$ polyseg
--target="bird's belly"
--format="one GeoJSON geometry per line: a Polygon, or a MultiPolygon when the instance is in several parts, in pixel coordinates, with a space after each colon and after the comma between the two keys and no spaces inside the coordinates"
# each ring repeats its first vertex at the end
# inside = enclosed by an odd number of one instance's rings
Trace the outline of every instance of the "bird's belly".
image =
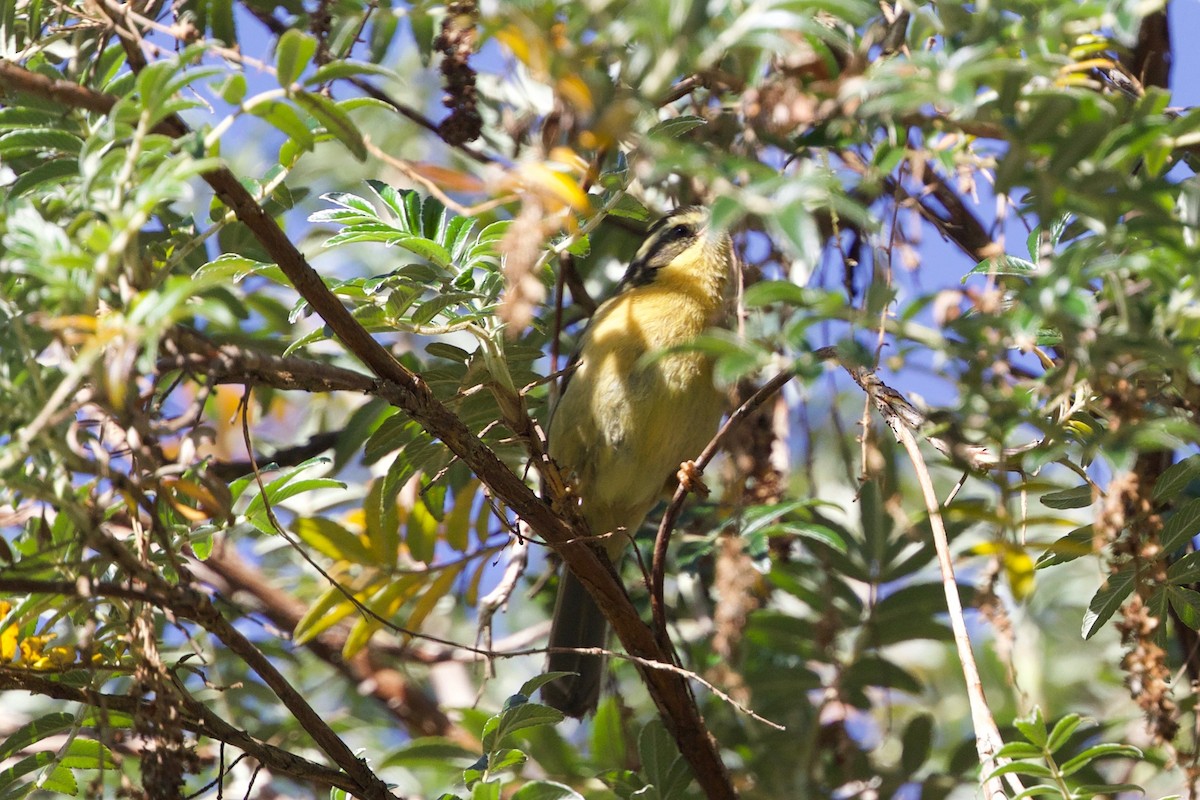
{"type": "Polygon", "coordinates": [[[682,461],[695,458],[715,433],[721,415],[722,399],[712,384],[711,366],[705,356],[690,353],[664,356],[650,366],[625,373],[610,374],[612,379],[597,384],[593,402],[599,427],[597,439],[601,446],[594,452],[595,463],[586,470],[595,476],[591,486],[582,487],[584,507],[625,508],[642,517],[660,496],[666,480],[675,473],[682,461]]]}

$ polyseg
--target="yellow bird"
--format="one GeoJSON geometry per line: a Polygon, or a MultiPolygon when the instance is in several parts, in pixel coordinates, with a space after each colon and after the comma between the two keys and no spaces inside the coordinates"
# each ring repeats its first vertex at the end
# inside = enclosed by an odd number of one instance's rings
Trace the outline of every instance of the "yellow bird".
{"type": "MultiPolygon", "coordinates": [[[[714,386],[712,357],[699,351],[662,352],[688,344],[726,315],[733,279],[733,253],[729,235],[711,228],[709,212],[700,207],[683,207],[653,225],[613,296],[598,308],[581,340],[577,364],[551,417],[548,450],[579,496],[581,513],[593,536],[603,536],[608,556],[615,561],[684,462],[697,457],[716,432],[724,407],[724,395],[714,386]]],[[[541,689],[544,701],[570,716],[581,717],[596,707],[603,668],[603,657],[553,649],[604,647],[607,634],[606,620],[581,583],[567,569],[560,582],[549,643],[547,670],[579,673],[551,682],[541,689]]]]}

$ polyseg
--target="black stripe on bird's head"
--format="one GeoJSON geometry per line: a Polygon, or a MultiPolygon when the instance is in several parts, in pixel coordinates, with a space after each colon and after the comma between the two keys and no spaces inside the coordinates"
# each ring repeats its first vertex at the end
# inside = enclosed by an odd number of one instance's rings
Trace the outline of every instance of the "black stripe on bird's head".
{"type": "Polygon", "coordinates": [[[687,206],[676,209],[657,221],[648,231],[644,242],[631,262],[621,282],[623,287],[643,286],[653,282],[656,271],[668,265],[697,242],[699,238],[705,235],[709,219],[708,210],[698,206],[687,206]]]}

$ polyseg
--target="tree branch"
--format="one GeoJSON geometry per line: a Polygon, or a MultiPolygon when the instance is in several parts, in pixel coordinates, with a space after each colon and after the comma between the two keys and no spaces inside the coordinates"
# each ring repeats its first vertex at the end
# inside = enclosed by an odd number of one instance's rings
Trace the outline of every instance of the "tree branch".
{"type": "MultiPolygon", "coordinates": [[[[342,344],[380,378],[378,395],[405,411],[431,435],[441,440],[499,498],[560,554],[601,608],[629,654],[643,660],[638,669],[666,725],[706,795],[714,800],[736,798],[737,792],[702,719],[686,679],[670,671],[646,667],[646,663],[670,664],[670,655],[661,648],[652,629],[642,622],[610,562],[588,543],[585,526],[568,524],[550,505],[567,508],[559,488],[551,481],[550,504],[541,499],[441,402],[422,378],[401,365],[346,309],[271,216],[228,168],[219,167],[201,175],[220,199],[251,232],[303,298],[328,325],[342,344]]],[[[0,85],[80,108],[104,112],[116,105],[116,96],[93,92],[81,86],[65,89],[61,82],[31,72],[7,60],[0,60],[0,85]]],[[[156,131],[179,139],[191,133],[180,118],[173,115],[156,125],[156,131]]]]}
{"type": "MultiPolygon", "coordinates": [[[[257,740],[221,719],[202,704],[189,696],[180,712],[183,726],[189,731],[236,747],[254,758],[273,772],[326,787],[335,787],[350,792],[358,792],[358,787],[345,773],[305,759],[288,751],[257,740]]],[[[153,713],[146,701],[125,695],[107,694],[89,688],[79,687],[41,675],[33,671],[4,666],[0,668],[0,691],[24,691],[56,699],[133,715],[153,713]]]]}

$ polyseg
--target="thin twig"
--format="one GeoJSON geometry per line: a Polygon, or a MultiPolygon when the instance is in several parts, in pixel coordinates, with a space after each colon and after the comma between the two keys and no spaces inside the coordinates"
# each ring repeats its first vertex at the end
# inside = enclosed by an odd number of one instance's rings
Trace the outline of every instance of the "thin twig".
{"type": "MultiPolygon", "coordinates": [[[[650,586],[651,603],[655,633],[663,647],[673,653],[667,630],[664,595],[666,553],[670,538],[685,499],[692,487],[686,482],[681,480],[660,523],[656,536],[652,560],[650,586]]],[[[750,397],[732,414],[694,462],[697,473],[701,473],[719,450],[727,437],[729,432],[793,378],[795,373],[791,371],[784,371],[775,376],[750,397]]]]}

